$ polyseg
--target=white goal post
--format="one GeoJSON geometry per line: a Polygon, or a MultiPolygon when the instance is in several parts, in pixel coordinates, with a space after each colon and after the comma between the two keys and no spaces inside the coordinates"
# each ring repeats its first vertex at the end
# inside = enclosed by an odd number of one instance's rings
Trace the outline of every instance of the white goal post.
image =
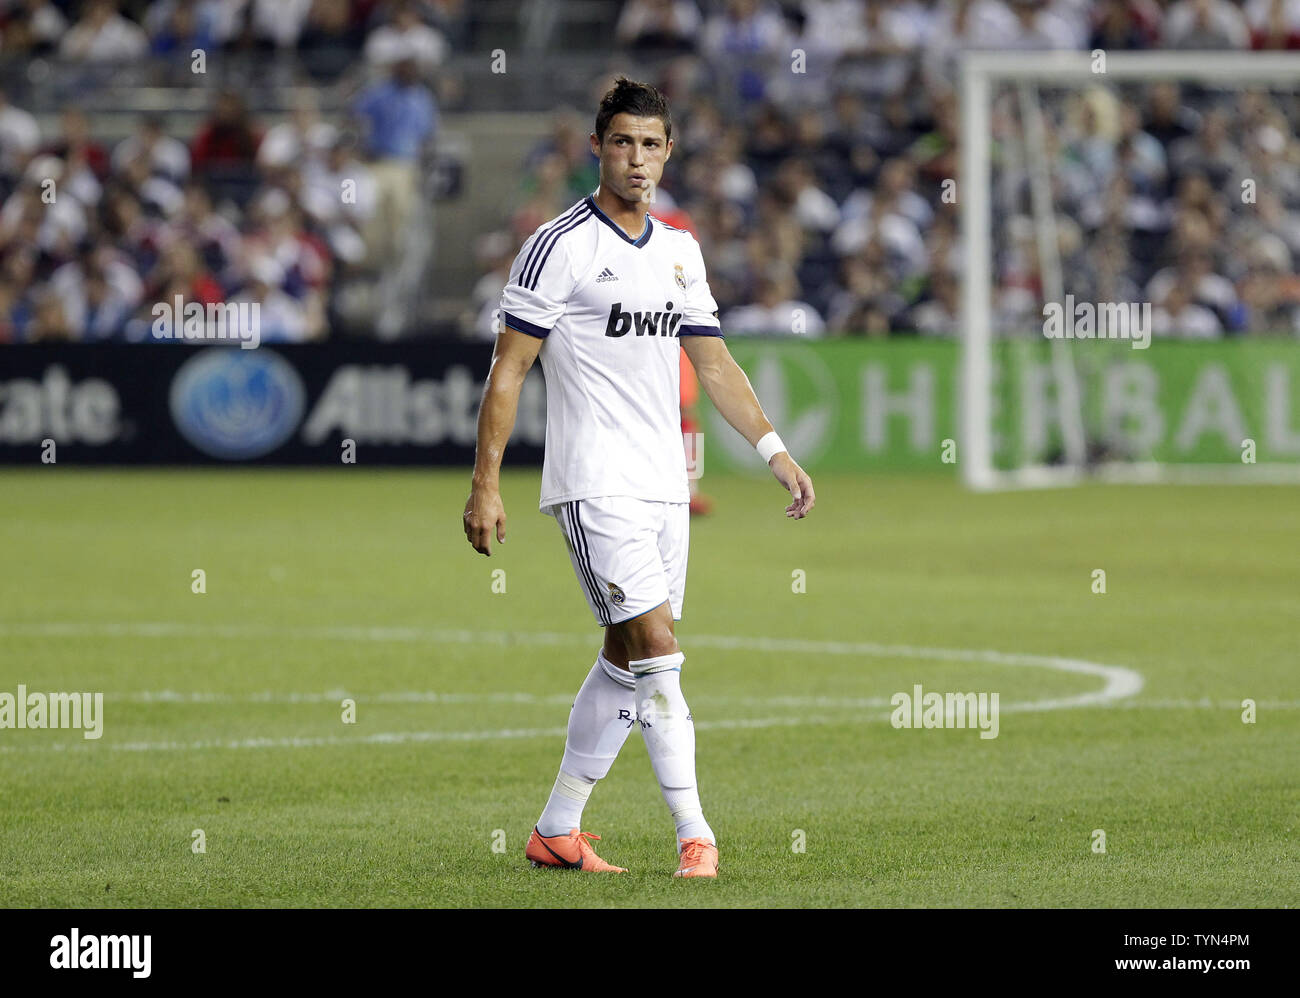
{"type": "MultiPolygon", "coordinates": [[[[960,330],[959,463],[966,486],[977,490],[1065,486],[1088,480],[1123,482],[1300,483],[1300,462],[1207,463],[1107,460],[1090,464],[1080,452],[1078,384],[1067,342],[1051,340],[1051,365],[1066,456],[1056,464],[1028,462],[1017,468],[999,468],[994,453],[994,394],[997,390],[993,302],[995,247],[991,202],[993,147],[993,104],[1000,84],[1017,84],[1027,138],[1041,137],[1036,87],[1079,88],[1111,81],[1160,82],[1300,89],[1300,54],[1219,52],[1104,52],[1104,69],[1099,73],[1094,52],[1007,52],[979,51],[964,54],[959,81],[962,147],[958,202],[964,243],[960,330]]],[[[1048,242],[1055,254],[1054,215],[1046,183],[1031,183],[1041,251],[1048,242]]],[[[1043,260],[1044,298],[1058,300],[1059,261],[1043,260]]],[[[1032,141],[1026,143],[1025,157],[1043,170],[1044,157],[1032,141]]]]}

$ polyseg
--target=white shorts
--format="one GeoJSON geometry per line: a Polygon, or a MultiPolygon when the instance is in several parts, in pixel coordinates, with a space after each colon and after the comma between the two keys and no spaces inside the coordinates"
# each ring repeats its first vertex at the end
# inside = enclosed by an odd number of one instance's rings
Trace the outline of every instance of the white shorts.
{"type": "Polygon", "coordinates": [[[636,617],[668,601],[674,620],[681,620],[687,567],[689,531],[689,504],[643,500],[622,495],[575,500],[546,507],[543,512],[556,518],[566,542],[574,570],[598,624],[606,626],[636,617]]]}

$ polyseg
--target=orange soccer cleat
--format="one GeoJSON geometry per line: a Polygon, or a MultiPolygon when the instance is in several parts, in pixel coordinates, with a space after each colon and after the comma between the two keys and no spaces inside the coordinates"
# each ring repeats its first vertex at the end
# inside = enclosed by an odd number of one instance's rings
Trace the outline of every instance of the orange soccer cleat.
{"type": "Polygon", "coordinates": [[[716,878],[719,864],[718,850],[715,844],[702,837],[695,837],[680,840],[681,850],[679,869],[674,873],[674,877],[705,877],[716,878]]]}
{"type": "Polygon", "coordinates": [[[628,870],[607,863],[596,854],[588,840],[599,840],[601,836],[572,829],[566,835],[543,837],[535,827],[526,846],[526,856],[534,867],[553,867],[601,873],[605,872],[622,873],[628,870]]]}

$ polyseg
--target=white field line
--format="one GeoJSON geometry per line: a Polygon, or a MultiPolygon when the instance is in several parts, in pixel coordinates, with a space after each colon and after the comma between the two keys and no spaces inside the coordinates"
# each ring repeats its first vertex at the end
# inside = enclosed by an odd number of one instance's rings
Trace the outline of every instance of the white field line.
{"type": "MultiPolygon", "coordinates": [[[[542,695],[523,692],[463,693],[442,693],[434,691],[390,691],[368,694],[336,689],[319,692],[281,692],[267,691],[237,694],[212,692],[191,692],[171,690],[141,691],[122,694],[105,693],[106,702],[197,704],[271,704],[338,703],[347,697],[361,703],[412,703],[457,705],[472,704],[486,705],[509,704],[546,707],[572,704],[575,693],[542,695]]],[[[879,697],[785,696],[762,697],[715,695],[697,693],[690,698],[701,703],[769,707],[804,707],[854,709],[870,709],[889,706],[889,698],[879,697]]]]}
{"type": "MultiPolygon", "coordinates": [[[[972,662],[1001,666],[1030,667],[1102,677],[1103,689],[1072,696],[1002,704],[1001,711],[1041,711],[1112,705],[1135,696],[1144,687],[1143,677],[1132,669],[1068,658],[978,650],[762,637],[690,635],[688,647],[813,656],[826,655],[972,662]]],[[[390,627],[344,627],[299,628],[244,624],[208,625],[170,622],[96,625],[77,622],[17,623],[0,623],[0,636],[195,638],[349,640],[388,642],[585,646],[597,644],[592,633],[534,632],[521,633],[390,627]]],[[[261,739],[180,743],[171,742],[110,744],[114,749],[134,751],[226,747],[309,747],[338,744],[461,741],[563,736],[564,728],[537,728],[458,732],[398,732],[348,737],[261,739]]],[[[375,695],[376,702],[515,703],[561,704],[572,700],[568,696],[539,696],[531,694],[443,694],[408,691],[375,695]]],[[[884,698],[787,697],[698,699],[756,706],[829,707],[874,710],[890,703],[884,698]]],[[[699,721],[697,730],[718,730],[842,723],[842,719],[812,716],[742,720],[699,721]]],[[[249,694],[244,702],[321,702],[344,698],[343,690],[323,693],[249,694]]],[[[222,702],[222,694],[184,694],[173,690],[127,694],[141,702],[222,702]]],[[[878,715],[857,719],[888,720],[888,710],[878,715]]],[[[0,751],[13,751],[17,747],[1,746],[0,751]]]]}
{"type": "MultiPolygon", "coordinates": [[[[348,697],[360,704],[418,703],[458,705],[471,704],[486,705],[511,704],[546,707],[571,704],[575,694],[538,695],[530,693],[440,693],[432,691],[389,691],[372,694],[359,694],[341,690],[318,692],[263,692],[239,694],[161,690],[105,695],[105,702],[193,704],[270,704],[337,703],[348,697]]],[[[890,699],[882,697],[785,696],[744,697],[695,693],[690,698],[692,704],[735,705],[766,707],[810,707],[830,709],[868,710],[889,707],[890,699]]],[[[1204,697],[1199,699],[1129,699],[1110,705],[1122,709],[1201,709],[1242,710],[1242,700],[1223,699],[1215,700],[1204,697]]],[[[1257,710],[1300,710],[1300,700],[1255,700],[1257,710]]]]}
{"type": "MultiPolygon", "coordinates": [[[[451,732],[403,731],[344,737],[338,736],[235,739],[215,739],[191,742],[143,742],[105,743],[104,748],[113,751],[137,752],[156,751],[180,751],[223,748],[227,749],[324,747],[341,745],[487,741],[541,737],[562,738],[568,733],[565,727],[509,729],[451,732]]],[[[787,717],[705,721],[695,722],[696,731],[790,727],[842,723],[843,719],[815,717],[787,717]]],[[[48,745],[0,746],[0,752],[64,751],[89,750],[94,743],[79,739],[73,742],[52,742],[48,745]]]]}
{"type": "MultiPolygon", "coordinates": [[[[564,738],[566,727],[548,727],[450,732],[436,731],[400,731],[351,736],[301,737],[234,739],[213,739],[190,742],[149,742],[103,743],[106,750],[128,752],[183,751],[214,749],[307,748],[353,745],[384,745],[508,740],[543,737],[564,738]]],[[[890,711],[856,717],[800,716],[745,719],[703,720],[695,722],[696,731],[761,729],[777,727],[806,727],[862,722],[888,722],[890,711]]],[[[1116,705],[1128,709],[1204,709],[1241,710],[1239,701],[1212,701],[1203,700],[1135,700],[1116,705]]],[[[52,742],[48,744],[0,745],[0,753],[92,750],[99,743],[78,739],[72,742],[52,742]]],[[[1259,701],[1257,706],[1259,710],[1299,709],[1300,701],[1259,701]]]]}
{"type": "MultiPolygon", "coordinates": [[[[833,655],[973,662],[1004,666],[1025,666],[1103,677],[1103,689],[1069,697],[1001,705],[1002,711],[1053,710],[1112,703],[1136,695],[1143,687],[1143,676],[1129,668],[1068,658],[993,651],[782,638],[692,635],[685,639],[688,647],[804,655],[833,655]]],[[[522,633],[412,628],[362,627],[281,628],[267,625],[159,623],[91,625],[75,622],[29,624],[0,623],[0,636],[97,637],[156,637],[280,638],[388,642],[446,643],[517,645],[597,645],[593,633],[531,632],[522,633]]]]}
{"type": "MultiPolygon", "coordinates": [[[[1207,697],[1197,699],[1132,700],[1113,705],[1125,709],[1216,709],[1241,711],[1243,707],[1242,700],[1212,700],[1207,697]]],[[[1289,710],[1300,709],[1300,700],[1255,700],[1256,709],[1267,710],[1289,710]]]]}

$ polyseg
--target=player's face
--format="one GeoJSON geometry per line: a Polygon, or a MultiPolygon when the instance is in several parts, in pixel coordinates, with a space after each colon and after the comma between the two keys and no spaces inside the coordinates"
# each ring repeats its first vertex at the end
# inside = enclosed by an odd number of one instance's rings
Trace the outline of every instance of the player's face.
{"type": "Polygon", "coordinates": [[[601,187],[628,202],[639,202],[646,198],[649,191],[659,184],[664,166],[670,155],[673,144],[666,136],[663,120],[656,117],[638,117],[622,111],[612,118],[607,128],[603,144],[599,143],[594,133],[590,137],[592,151],[600,158],[601,187]]]}

